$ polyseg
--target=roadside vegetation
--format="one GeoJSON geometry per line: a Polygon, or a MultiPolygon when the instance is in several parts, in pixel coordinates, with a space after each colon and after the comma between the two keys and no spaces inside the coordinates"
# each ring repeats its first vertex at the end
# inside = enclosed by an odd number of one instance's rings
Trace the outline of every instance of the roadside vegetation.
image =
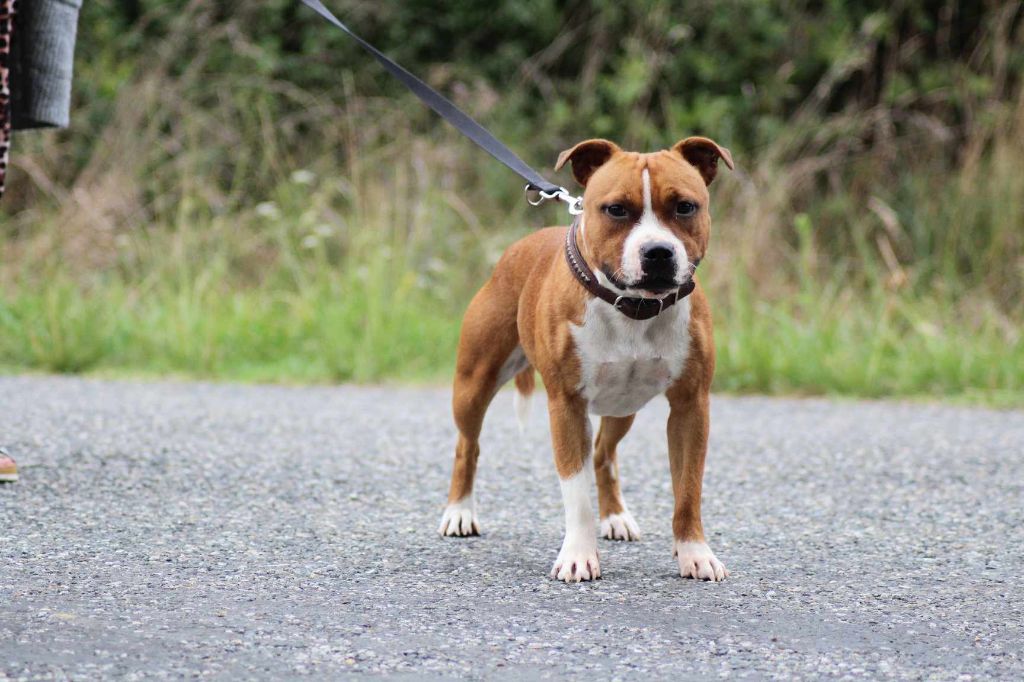
{"type": "MultiPolygon", "coordinates": [[[[328,5],[364,35],[454,99],[537,168],[550,168],[558,152],[583,138],[603,135],[633,149],[660,149],[689,134],[706,134],[732,149],[738,172],[722,172],[713,187],[713,243],[699,275],[712,300],[719,357],[716,386],[720,391],[927,397],[1024,406],[1024,97],[1024,10],[1020,2],[697,2],[678,13],[671,2],[505,2],[450,5],[340,0],[328,5]]],[[[567,219],[561,207],[529,208],[516,178],[424,109],[338,33],[296,3],[191,3],[173,8],[155,0],[91,0],[82,9],[72,129],[56,133],[15,135],[8,194],[0,205],[0,367],[8,371],[99,372],[270,381],[444,381],[450,373],[462,310],[506,245],[535,228],[567,219]]]]}

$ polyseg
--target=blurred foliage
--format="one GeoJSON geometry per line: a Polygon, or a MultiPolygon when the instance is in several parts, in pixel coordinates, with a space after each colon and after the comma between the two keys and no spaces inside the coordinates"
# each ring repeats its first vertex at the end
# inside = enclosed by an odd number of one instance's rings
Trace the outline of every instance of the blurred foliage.
{"type": "MultiPolygon", "coordinates": [[[[941,215],[921,226],[919,198],[945,176],[976,165],[1007,137],[1020,113],[1021,76],[1024,72],[1024,6],[1020,1],[902,0],[887,2],[824,0],[571,1],[543,0],[450,3],[337,0],[328,4],[350,26],[475,115],[536,167],[546,168],[560,150],[586,137],[606,136],[634,149],[659,149],[688,134],[705,134],[732,148],[742,171],[763,195],[770,194],[779,225],[761,227],[796,247],[792,215],[808,213],[816,226],[818,246],[837,258],[885,238],[896,262],[922,264],[916,274],[955,275],[973,285],[999,270],[1002,307],[1024,296],[1020,267],[1012,260],[965,258],[924,262],[933,253],[965,248],[990,255],[1009,245],[1002,226],[983,219],[972,240],[946,241],[941,215]],[[874,215],[867,225],[856,213],[874,215]]],[[[125,130],[125,108],[142,106],[139,91],[160,90],[164,96],[151,96],[146,121],[132,120],[152,147],[129,152],[146,157],[132,170],[143,212],[153,221],[180,203],[193,184],[211,213],[237,210],[271,194],[293,169],[307,167],[351,177],[356,164],[404,163],[444,145],[458,151],[427,161],[436,183],[465,197],[488,197],[504,205],[517,205],[520,181],[485,158],[409,95],[349,38],[296,1],[167,3],[156,0],[90,0],[83,9],[76,89],[76,124],[48,175],[59,186],[81,184],[83,172],[105,154],[103,137],[79,131],[125,130]],[[395,146],[432,143],[432,150],[396,151],[395,146]]],[[[931,287],[928,276],[912,280],[931,287]]]]}
{"type": "MultiPolygon", "coordinates": [[[[466,104],[498,116],[531,122],[568,140],[586,134],[612,136],[638,146],[667,144],[666,133],[711,133],[742,150],[750,152],[770,143],[791,118],[811,105],[822,114],[885,105],[896,110],[896,124],[912,125],[911,112],[937,116],[939,123],[961,136],[982,101],[1015,88],[1024,67],[1024,50],[999,51],[997,36],[1016,33],[1022,16],[1018,2],[939,0],[856,1],[700,0],[685,3],[651,0],[630,2],[533,0],[445,3],[433,1],[377,2],[338,0],[327,4],[358,33],[440,89],[467,98],[485,88],[493,91],[490,101],[466,104]]],[[[350,40],[297,1],[170,3],[159,0],[92,0],[83,6],[81,53],[95,95],[111,97],[128,72],[151,67],[154,47],[173,35],[173,48],[183,55],[204,53],[202,70],[291,83],[307,91],[338,93],[342,73],[352,74],[356,93],[393,97],[402,90],[350,40]]],[[[190,68],[188,59],[167,65],[173,75],[190,68]]],[[[296,104],[282,98],[284,110],[296,104]]]]}
{"type": "MultiPolygon", "coordinates": [[[[1022,390],[1024,302],[1024,115],[1024,2],[963,0],[806,0],[582,1],[532,0],[452,3],[333,0],[325,3],[352,28],[447,95],[553,180],[569,183],[568,173],[545,172],[560,151],[581,139],[603,135],[631,149],[656,150],[690,134],[706,134],[732,149],[739,168],[714,184],[714,235],[701,276],[719,319],[719,386],[737,390],[840,391],[867,394],[1022,390]]],[[[431,375],[446,368],[461,311],[504,247],[529,230],[565,215],[525,205],[519,180],[423,107],[347,37],[295,0],[237,1],[86,0],[81,15],[71,129],[16,137],[8,192],[0,206],[0,348],[0,364],[63,370],[130,367],[226,376],[358,379],[431,375]]]]}

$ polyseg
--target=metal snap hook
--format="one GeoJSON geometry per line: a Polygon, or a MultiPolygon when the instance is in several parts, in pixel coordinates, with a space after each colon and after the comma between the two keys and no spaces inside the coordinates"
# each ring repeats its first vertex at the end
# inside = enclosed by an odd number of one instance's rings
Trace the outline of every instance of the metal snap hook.
{"type": "Polygon", "coordinates": [[[556,190],[552,192],[546,192],[538,188],[531,184],[527,184],[524,189],[527,195],[527,200],[530,205],[534,206],[538,206],[547,201],[554,199],[564,201],[568,206],[568,210],[571,215],[578,215],[583,212],[582,203],[582,197],[576,197],[571,194],[564,188],[560,187],[556,190]]]}

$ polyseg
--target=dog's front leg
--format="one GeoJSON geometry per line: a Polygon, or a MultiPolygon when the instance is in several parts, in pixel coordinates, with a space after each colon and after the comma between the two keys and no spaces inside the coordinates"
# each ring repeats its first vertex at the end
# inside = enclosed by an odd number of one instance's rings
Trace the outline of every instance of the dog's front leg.
{"type": "Polygon", "coordinates": [[[709,396],[706,390],[698,389],[678,395],[668,394],[671,409],[667,429],[670,464],[675,501],[673,521],[674,543],[673,552],[677,559],[681,576],[720,582],[728,576],[728,572],[709,547],[704,536],[701,515],[702,482],[709,430],[709,396]]]}
{"type": "Polygon", "coordinates": [[[601,575],[598,556],[596,526],[589,493],[593,485],[593,470],[590,465],[591,449],[590,421],[587,417],[587,402],[580,395],[563,395],[549,392],[549,412],[555,461],[560,480],[565,513],[566,531],[563,543],[550,576],[568,582],[596,579],[601,575]]]}

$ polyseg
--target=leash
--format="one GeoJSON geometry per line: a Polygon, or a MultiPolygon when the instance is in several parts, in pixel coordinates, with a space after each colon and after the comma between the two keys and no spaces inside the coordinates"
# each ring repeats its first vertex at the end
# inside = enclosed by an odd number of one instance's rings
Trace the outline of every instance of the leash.
{"type": "MultiPolygon", "coordinates": [[[[485,128],[449,100],[351,30],[324,6],[320,0],[300,0],[304,4],[330,23],[343,31],[376,59],[387,71],[404,85],[424,103],[477,145],[526,181],[527,202],[535,206],[550,200],[564,201],[574,219],[568,231],[564,251],[570,270],[579,283],[593,295],[607,302],[624,315],[635,320],[645,320],[659,315],[663,310],[692,293],[695,287],[692,277],[675,292],[661,299],[623,296],[601,285],[579,251],[576,238],[580,216],[583,212],[582,197],[573,196],[567,189],[546,180],[485,128]],[[529,193],[535,193],[535,198],[530,198],[529,193]]],[[[692,268],[696,269],[697,263],[691,263],[692,268]]]]}
{"type": "Polygon", "coordinates": [[[410,90],[424,103],[477,145],[526,181],[525,192],[537,194],[535,198],[526,198],[533,206],[555,199],[566,202],[570,215],[582,214],[582,198],[572,195],[567,189],[546,180],[485,128],[449,100],[352,31],[324,6],[320,0],[301,0],[304,4],[330,23],[343,31],[374,57],[386,70],[410,90]]]}

